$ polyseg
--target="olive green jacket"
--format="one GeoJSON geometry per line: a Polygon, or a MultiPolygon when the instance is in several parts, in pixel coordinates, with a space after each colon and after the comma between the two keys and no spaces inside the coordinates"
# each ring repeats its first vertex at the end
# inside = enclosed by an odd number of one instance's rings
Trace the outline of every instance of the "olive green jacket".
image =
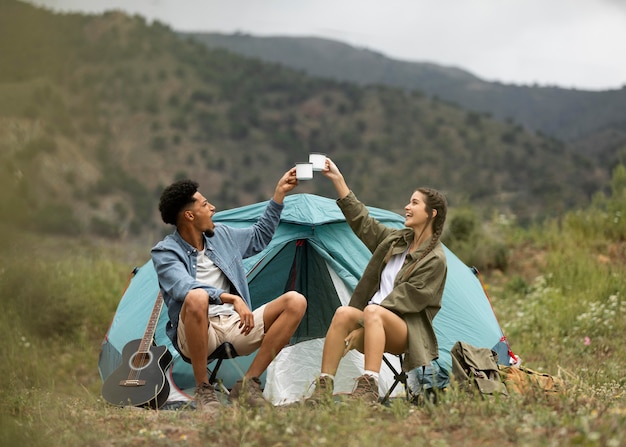
{"type": "MultiPolygon", "coordinates": [[[[404,318],[408,331],[408,344],[403,363],[403,370],[408,371],[420,366],[428,365],[433,360],[438,358],[438,345],[432,322],[440,308],[447,272],[446,259],[442,244],[438,242],[431,252],[426,255],[404,279],[406,273],[430,244],[429,239],[415,251],[407,255],[406,259],[395,280],[393,289],[380,305],[404,318]]],[[[386,264],[385,258],[391,247],[393,255],[402,253],[408,248],[414,237],[413,229],[396,229],[385,226],[369,215],[367,208],[350,192],[346,197],[337,201],[348,223],[354,232],[373,254],[361,277],[348,304],[359,309],[364,309],[368,302],[379,289],[382,272],[386,264]]]]}

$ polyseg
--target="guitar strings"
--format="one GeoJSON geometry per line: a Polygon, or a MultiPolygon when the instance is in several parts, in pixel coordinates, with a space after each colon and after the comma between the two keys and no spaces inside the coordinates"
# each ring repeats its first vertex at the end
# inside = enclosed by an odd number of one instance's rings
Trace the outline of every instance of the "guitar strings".
{"type": "Polygon", "coordinates": [[[150,361],[150,344],[152,343],[156,326],[163,303],[162,295],[161,291],[159,291],[154,308],[151,315],[143,338],[141,341],[138,352],[136,352],[131,362],[130,369],[128,377],[128,381],[138,381],[142,370],[150,361]],[[149,341],[147,336],[150,334],[149,341]]]}

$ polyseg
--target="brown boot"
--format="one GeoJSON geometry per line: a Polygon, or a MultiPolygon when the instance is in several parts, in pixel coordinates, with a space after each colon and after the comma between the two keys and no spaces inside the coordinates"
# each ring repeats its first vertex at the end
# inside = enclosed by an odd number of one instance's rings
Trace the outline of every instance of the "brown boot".
{"type": "Polygon", "coordinates": [[[218,399],[214,388],[211,384],[207,383],[200,383],[196,388],[194,393],[194,397],[196,408],[196,410],[200,411],[204,413],[215,413],[221,408],[221,404],[218,399]]]}
{"type": "Polygon", "coordinates": [[[332,377],[326,376],[320,376],[311,384],[315,386],[312,395],[305,399],[305,404],[309,406],[317,406],[323,404],[327,404],[333,401],[333,396],[334,382],[332,377]]]}
{"type": "Polygon", "coordinates": [[[229,400],[232,402],[236,402],[251,407],[260,407],[264,406],[268,403],[263,396],[261,388],[261,382],[256,376],[251,378],[244,378],[236,382],[229,394],[229,400]]]}
{"type": "Polygon", "coordinates": [[[353,399],[357,399],[365,403],[371,404],[378,403],[379,399],[378,385],[377,381],[373,376],[367,375],[362,375],[356,379],[355,386],[350,396],[353,399]]]}

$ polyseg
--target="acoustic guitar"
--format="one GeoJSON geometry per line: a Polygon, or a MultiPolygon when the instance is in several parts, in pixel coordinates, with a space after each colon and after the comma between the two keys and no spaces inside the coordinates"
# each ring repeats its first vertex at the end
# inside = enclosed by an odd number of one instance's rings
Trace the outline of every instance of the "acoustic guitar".
{"type": "Polygon", "coordinates": [[[169,396],[170,387],[165,375],[165,371],[172,361],[172,356],[166,346],[157,346],[152,343],[157,323],[163,304],[162,294],[159,292],[143,338],[130,341],[124,346],[122,353],[122,363],[104,382],[101,393],[103,398],[112,405],[125,406],[148,407],[154,409],[160,408],[167,400],[169,396]]]}

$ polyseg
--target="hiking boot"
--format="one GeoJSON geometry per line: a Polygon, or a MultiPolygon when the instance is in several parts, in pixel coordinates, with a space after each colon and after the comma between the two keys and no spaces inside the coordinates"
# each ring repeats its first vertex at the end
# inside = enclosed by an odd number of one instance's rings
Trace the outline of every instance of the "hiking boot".
{"type": "Polygon", "coordinates": [[[256,376],[251,378],[244,378],[237,381],[231,390],[229,396],[229,400],[232,402],[237,402],[245,405],[249,407],[261,407],[266,405],[267,403],[263,396],[261,388],[261,382],[256,376]]]}
{"type": "Polygon", "coordinates": [[[195,390],[194,397],[196,408],[196,410],[201,411],[205,413],[212,413],[217,411],[221,406],[221,404],[217,397],[214,387],[210,384],[204,382],[197,386],[195,390]]]}
{"type": "Polygon", "coordinates": [[[310,385],[315,385],[313,392],[309,397],[304,400],[305,404],[311,406],[316,406],[327,403],[331,402],[333,398],[334,381],[332,377],[326,376],[320,376],[310,385]]]}
{"type": "Polygon", "coordinates": [[[373,404],[379,401],[378,385],[377,381],[373,376],[367,375],[362,375],[356,379],[355,386],[350,396],[352,399],[356,399],[369,404],[373,404]]]}

